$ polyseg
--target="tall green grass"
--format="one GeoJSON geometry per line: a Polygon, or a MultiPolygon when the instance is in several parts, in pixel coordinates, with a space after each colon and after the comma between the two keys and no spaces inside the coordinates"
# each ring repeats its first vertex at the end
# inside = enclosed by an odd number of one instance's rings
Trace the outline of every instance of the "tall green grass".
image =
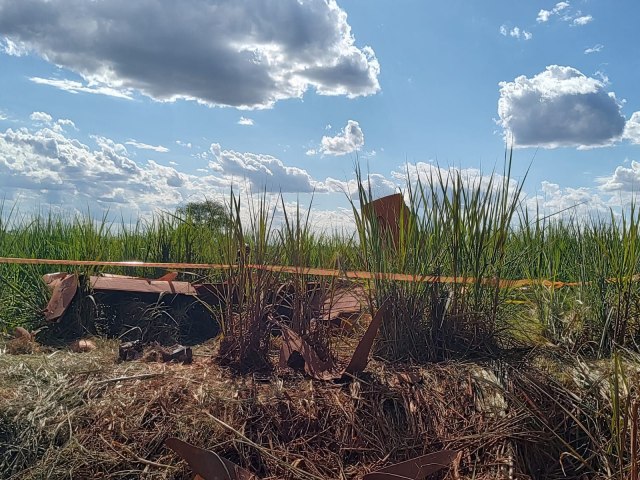
{"type": "MultiPolygon", "coordinates": [[[[268,313],[267,294],[273,283],[288,282],[293,291],[295,326],[302,334],[310,334],[311,320],[303,303],[309,282],[320,282],[332,289],[333,279],[251,272],[245,265],[260,263],[456,277],[461,283],[407,283],[378,279],[368,284],[372,311],[387,298],[392,299],[390,315],[384,323],[377,347],[377,354],[395,360],[441,360],[458,356],[497,354],[505,348],[552,344],[597,357],[610,356],[620,345],[637,351],[640,338],[640,284],[635,276],[640,270],[639,210],[634,203],[626,211],[608,216],[577,217],[568,212],[560,216],[542,216],[523,201],[523,181],[515,182],[511,175],[511,156],[506,157],[503,169],[480,178],[467,178],[457,169],[433,168],[429,176],[408,172],[404,193],[407,209],[399,220],[403,226],[397,244],[386,238],[384,228],[362,208],[375,198],[362,171],[357,170],[359,189],[352,202],[354,234],[317,232],[306,209],[263,194],[244,199],[232,192],[226,205],[231,220],[213,228],[193,221],[186,212],[167,212],[131,222],[102,215],[96,218],[88,211],[81,215],[67,216],[51,212],[24,214],[6,204],[0,205],[0,256],[12,257],[238,264],[231,272],[191,271],[185,279],[234,280],[242,287],[243,311],[258,319],[268,313]],[[498,288],[500,279],[531,279],[533,284],[523,289],[498,288]],[[579,283],[578,287],[556,288],[541,282],[547,280],[579,283]]],[[[5,330],[20,324],[36,327],[48,295],[40,276],[56,269],[45,266],[4,265],[0,266],[0,328],[5,330]]],[[[129,267],[109,272],[154,277],[166,272],[129,267]]],[[[241,335],[240,326],[229,326],[228,336],[241,335]]],[[[226,321],[241,313],[228,311],[226,321]]]]}

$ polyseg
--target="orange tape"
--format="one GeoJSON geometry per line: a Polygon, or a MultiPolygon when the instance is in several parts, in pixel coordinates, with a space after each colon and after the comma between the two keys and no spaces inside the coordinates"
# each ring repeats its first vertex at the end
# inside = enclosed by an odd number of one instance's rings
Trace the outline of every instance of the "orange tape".
{"type": "MultiPolygon", "coordinates": [[[[543,280],[533,280],[483,279],[478,282],[472,277],[461,277],[407,274],[395,273],[375,273],[364,271],[343,271],[331,269],[304,267],[249,264],[245,267],[250,269],[302,275],[322,276],[366,280],[382,279],[406,282],[423,283],[470,284],[480,283],[488,285],[497,285],[501,288],[520,288],[535,285],[540,285],[550,288],[575,287],[581,284],[574,282],[566,282],[543,280]]],[[[50,265],[77,266],[103,266],[148,268],[226,270],[237,269],[239,265],[225,264],[195,263],[175,263],[153,262],[123,261],[65,260],[53,259],[39,259],[0,257],[0,263],[7,264],[50,265]]]]}

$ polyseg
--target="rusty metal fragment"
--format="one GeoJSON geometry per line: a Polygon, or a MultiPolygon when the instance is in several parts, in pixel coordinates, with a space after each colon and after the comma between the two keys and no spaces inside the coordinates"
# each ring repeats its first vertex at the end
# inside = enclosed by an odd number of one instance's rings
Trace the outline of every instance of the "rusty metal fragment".
{"type": "Polygon", "coordinates": [[[296,359],[296,355],[304,361],[304,371],[313,378],[320,380],[335,380],[347,375],[355,375],[364,371],[368,363],[368,358],[376,336],[387,310],[389,301],[385,301],[378,310],[357,346],[345,370],[337,370],[335,365],[331,360],[327,361],[321,360],[317,353],[309,343],[291,329],[279,323],[282,333],[282,344],[280,352],[280,367],[292,366],[296,359]]]}
{"type": "Polygon", "coordinates": [[[171,282],[175,281],[178,276],[178,272],[169,272],[162,276],[157,279],[159,281],[167,281],[171,282]]]}
{"type": "Polygon", "coordinates": [[[211,451],[200,448],[173,437],[170,437],[165,440],[166,445],[184,459],[194,472],[197,479],[198,476],[204,480],[255,480],[258,478],[245,469],[211,451]]]}
{"type": "Polygon", "coordinates": [[[425,455],[389,466],[377,471],[366,474],[362,480],[423,480],[428,476],[450,466],[458,455],[458,451],[450,450],[443,450],[438,452],[425,455]]]}
{"type": "Polygon", "coordinates": [[[310,376],[319,380],[331,380],[341,376],[335,372],[335,364],[330,361],[325,361],[321,360],[316,351],[299,335],[287,326],[280,324],[283,341],[280,352],[280,358],[279,362],[281,367],[292,366],[296,358],[296,354],[302,357],[304,364],[304,371],[310,376]]]}
{"type": "Polygon", "coordinates": [[[343,372],[352,375],[363,372],[368,363],[368,358],[374,343],[378,331],[387,312],[390,301],[386,300],[378,309],[371,321],[361,340],[359,342],[348,365],[343,372]]]}
{"type": "Polygon", "coordinates": [[[381,234],[387,236],[395,247],[399,244],[400,232],[407,227],[410,211],[405,202],[402,194],[398,193],[377,199],[363,206],[363,215],[367,216],[371,219],[375,218],[381,234]]]}
{"type": "Polygon", "coordinates": [[[68,308],[76,294],[78,286],[78,279],[75,274],[59,273],[54,274],[49,274],[44,276],[44,281],[53,291],[52,296],[44,311],[44,316],[47,321],[54,322],[60,319],[64,314],[68,308]]]}
{"type": "Polygon", "coordinates": [[[143,344],[138,340],[129,342],[123,343],[119,346],[118,359],[121,361],[129,361],[136,360],[142,358],[143,354],[143,344]]]}

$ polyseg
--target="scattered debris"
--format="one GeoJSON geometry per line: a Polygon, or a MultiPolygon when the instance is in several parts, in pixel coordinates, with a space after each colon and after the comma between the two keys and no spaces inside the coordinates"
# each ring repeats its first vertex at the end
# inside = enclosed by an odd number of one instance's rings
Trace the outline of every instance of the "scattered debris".
{"type": "Polygon", "coordinates": [[[289,366],[295,369],[303,369],[310,376],[319,380],[336,380],[346,375],[351,376],[356,375],[364,371],[368,363],[368,358],[376,336],[388,308],[389,301],[380,306],[360,341],[357,345],[349,363],[344,370],[338,371],[335,364],[331,359],[323,361],[313,347],[299,335],[286,326],[279,324],[282,331],[283,341],[280,352],[280,368],[289,366]]]}
{"type": "MultiPolygon", "coordinates": [[[[196,475],[195,479],[210,480],[257,480],[258,477],[234,463],[212,451],[200,448],[173,437],[169,437],[165,441],[166,445],[186,461],[196,475]]],[[[453,450],[443,450],[438,452],[425,455],[392,465],[364,475],[361,480],[424,480],[428,476],[450,466],[459,456],[460,452],[453,450]]]]}
{"type": "Polygon", "coordinates": [[[144,353],[142,360],[148,362],[157,362],[161,363],[176,362],[180,362],[184,364],[191,364],[193,361],[193,353],[191,347],[185,347],[180,345],[176,346],[171,349],[167,349],[156,343],[149,348],[144,353]]]}
{"type": "Polygon", "coordinates": [[[70,345],[70,349],[76,353],[85,353],[93,351],[97,348],[95,344],[92,340],[83,339],[75,341],[70,345]]]}
{"type": "Polygon", "coordinates": [[[143,355],[143,346],[142,341],[136,340],[134,341],[122,343],[119,347],[119,351],[118,356],[119,361],[129,361],[141,359],[143,355]]]}
{"type": "Polygon", "coordinates": [[[241,467],[211,451],[200,448],[173,437],[170,437],[165,440],[165,444],[187,462],[196,475],[195,479],[210,480],[257,480],[257,477],[241,467]]]}
{"type": "Polygon", "coordinates": [[[454,450],[443,450],[438,452],[425,455],[389,466],[377,471],[366,474],[362,480],[396,480],[400,479],[407,480],[423,480],[428,476],[450,466],[460,453],[454,450]]]}

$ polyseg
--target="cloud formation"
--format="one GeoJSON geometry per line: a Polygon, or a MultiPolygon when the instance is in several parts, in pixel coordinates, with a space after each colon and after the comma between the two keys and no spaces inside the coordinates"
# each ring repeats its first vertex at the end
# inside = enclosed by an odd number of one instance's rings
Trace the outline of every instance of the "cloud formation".
{"type": "Polygon", "coordinates": [[[500,96],[498,104],[499,124],[512,136],[516,147],[539,146],[545,148],[568,147],[586,148],[610,145],[619,140],[625,127],[625,119],[621,112],[621,105],[613,92],[606,92],[607,84],[606,80],[586,76],[577,69],[567,66],[550,65],[542,72],[530,78],[523,76],[518,77],[512,82],[500,82],[500,96]]]}
{"type": "Polygon", "coordinates": [[[210,153],[213,157],[209,164],[209,168],[226,180],[229,184],[247,182],[254,194],[264,190],[268,192],[280,192],[309,193],[315,191],[322,192],[327,190],[321,183],[314,180],[308,172],[300,168],[287,166],[279,159],[270,155],[245,152],[239,152],[232,150],[223,150],[219,143],[213,143],[210,148],[210,153]]]}
{"type": "Polygon", "coordinates": [[[209,192],[222,185],[220,180],[210,175],[198,177],[179,172],[174,169],[150,161],[145,164],[139,164],[132,160],[125,146],[103,137],[93,137],[96,147],[92,148],[51,128],[45,127],[34,131],[24,128],[14,130],[10,128],[0,134],[0,189],[12,199],[19,195],[25,198],[32,198],[41,203],[62,205],[79,208],[86,208],[86,204],[127,208],[133,211],[152,211],[158,208],[172,207],[194,194],[209,192]]]}
{"type": "Polygon", "coordinates": [[[37,112],[33,112],[30,116],[30,119],[35,122],[45,124],[50,124],[53,120],[52,116],[44,112],[35,111],[37,112]]]}
{"type": "Polygon", "coordinates": [[[592,47],[587,48],[584,50],[584,54],[587,54],[585,55],[601,52],[604,47],[605,46],[601,44],[597,44],[592,47]]]}
{"type": "Polygon", "coordinates": [[[521,27],[515,26],[510,29],[505,25],[501,25],[499,30],[501,35],[508,36],[519,39],[530,40],[534,37],[532,33],[520,28],[521,27]]]}
{"type": "Polygon", "coordinates": [[[240,125],[247,126],[253,126],[254,124],[254,123],[253,119],[244,117],[245,116],[241,116],[237,123],[240,125]]]}
{"type": "Polygon", "coordinates": [[[327,155],[340,156],[355,152],[364,145],[364,134],[357,121],[352,120],[348,120],[347,125],[344,127],[343,131],[335,136],[323,136],[320,147],[320,153],[327,155]]]}
{"type": "Polygon", "coordinates": [[[600,189],[607,192],[629,192],[636,193],[640,192],[640,163],[636,161],[632,160],[630,166],[626,167],[621,165],[617,167],[613,173],[607,177],[601,177],[596,180],[601,184],[600,189]]]}
{"type": "Polygon", "coordinates": [[[168,148],[161,145],[156,146],[136,141],[132,139],[124,143],[127,145],[130,145],[138,149],[146,150],[150,150],[154,151],[158,153],[165,153],[170,152],[168,148]]]}
{"type": "Polygon", "coordinates": [[[628,140],[633,144],[640,145],[640,111],[633,113],[631,117],[627,122],[625,126],[623,137],[624,139],[628,140]]]}
{"type": "Polygon", "coordinates": [[[543,23],[548,22],[551,17],[555,15],[559,15],[562,11],[567,9],[570,5],[569,2],[562,1],[558,3],[550,10],[541,9],[538,14],[537,19],[536,19],[538,23],[543,23]]]}
{"type": "Polygon", "coordinates": [[[3,47],[5,53],[15,55],[34,52],[52,63],[81,75],[85,82],[34,77],[32,81],[74,92],[89,92],[130,98],[134,90],[159,101],[193,100],[210,105],[220,105],[244,108],[265,108],[282,99],[299,98],[310,88],[323,95],[343,95],[354,97],[375,94],[380,88],[378,80],[380,66],[372,47],[357,47],[345,11],[333,0],[263,0],[189,0],[174,2],[112,0],[108,2],[77,0],[24,0],[20,1],[0,0],[0,34],[6,38],[3,47]]]}

